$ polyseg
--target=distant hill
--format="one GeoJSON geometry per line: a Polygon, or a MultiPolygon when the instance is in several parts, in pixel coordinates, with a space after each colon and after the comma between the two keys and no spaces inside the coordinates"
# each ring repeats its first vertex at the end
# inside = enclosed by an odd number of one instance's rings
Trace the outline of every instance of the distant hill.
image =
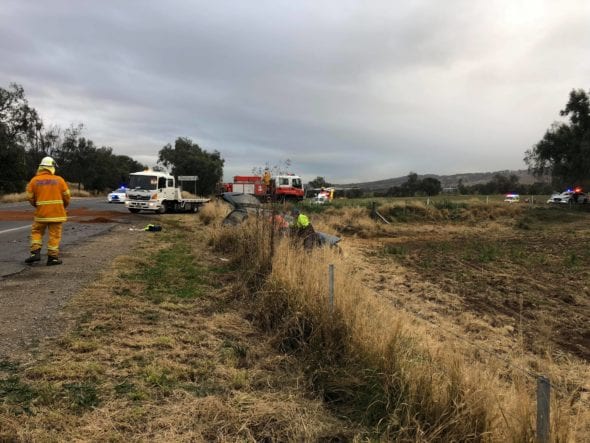
{"type": "MultiPolygon", "coordinates": [[[[550,177],[540,178],[536,178],[526,170],[503,170],[501,171],[489,172],[467,173],[448,175],[442,175],[428,174],[422,175],[418,174],[418,179],[423,179],[427,177],[431,177],[437,179],[441,182],[443,188],[450,187],[456,187],[461,179],[463,180],[463,185],[468,186],[490,182],[495,174],[509,175],[513,174],[519,177],[520,184],[531,184],[537,182],[543,182],[550,183],[550,177]]],[[[369,191],[384,190],[395,186],[399,186],[407,181],[407,176],[387,179],[377,181],[358,183],[336,185],[342,187],[357,187],[369,191]]]]}

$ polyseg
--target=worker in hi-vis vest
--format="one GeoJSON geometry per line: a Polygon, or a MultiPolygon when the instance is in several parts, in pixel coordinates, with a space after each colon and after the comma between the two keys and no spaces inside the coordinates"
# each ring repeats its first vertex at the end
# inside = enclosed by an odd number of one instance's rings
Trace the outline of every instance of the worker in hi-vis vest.
{"type": "Polygon", "coordinates": [[[50,157],[44,157],[41,161],[36,174],[27,185],[26,191],[29,202],[36,208],[31,233],[30,255],[25,261],[28,265],[41,260],[41,249],[43,245],[43,236],[48,229],[47,260],[47,266],[63,264],[59,257],[59,247],[62,235],[62,225],[67,220],[66,209],[70,201],[70,192],[66,183],[62,177],[55,175],[56,162],[50,157]]]}
{"type": "Polygon", "coordinates": [[[318,239],[314,229],[309,219],[306,215],[301,212],[299,208],[294,207],[291,213],[293,220],[291,227],[291,231],[292,235],[298,238],[303,240],[303,245],[305,249],[310,249],[318,244],[318,239]]]}

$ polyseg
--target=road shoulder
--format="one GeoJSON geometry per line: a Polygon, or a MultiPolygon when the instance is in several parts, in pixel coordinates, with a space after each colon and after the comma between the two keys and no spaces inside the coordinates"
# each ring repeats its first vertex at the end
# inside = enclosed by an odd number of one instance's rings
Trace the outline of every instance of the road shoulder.
{"type": "Polygon", "coordinates": [[[62,253],[64,264],[60,266],[46,267],[44,261],[0,281],[0,358],[29,348],[42,340],[59,334],[63,329],[62,309],[68,301],[86,285],[98,277],[101,271],[110,265],[114,258],[128,252],[134,243],[129,239],[142,233],[129,231],[129,227],[124,225],[115,225],[111,230],[100,235],[92,237],[80,244],[73,245],[62,253]]]}

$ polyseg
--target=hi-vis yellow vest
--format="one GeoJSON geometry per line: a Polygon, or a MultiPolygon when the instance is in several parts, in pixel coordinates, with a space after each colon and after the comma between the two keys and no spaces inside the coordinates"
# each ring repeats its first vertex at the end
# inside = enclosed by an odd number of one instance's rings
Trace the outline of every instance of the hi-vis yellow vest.
{"type": "Polygon", "coordinates": [[[65,222],[67,219],[65,208],[69,205],[70,199],[70,192],[63,178],[52,174],[46,170],[40,170],[35,177],[33,177],[27,186],[26,190],[29,201],[36,208],[34,220],[38,222],[65,222]]]}
{"type": "Polygon", "coordinates": [[[310,223],[308,218],[307,216],[303,214],[299,214],[296,220],[296,226],[297,228],[302,229],[306,228],[309,224],[310,223]]]}

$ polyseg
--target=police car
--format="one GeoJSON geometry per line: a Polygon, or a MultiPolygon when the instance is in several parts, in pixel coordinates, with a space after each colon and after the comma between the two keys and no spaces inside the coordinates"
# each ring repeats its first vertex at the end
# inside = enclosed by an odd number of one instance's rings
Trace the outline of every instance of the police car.
{"type": "Polygon", "coordinates": [[[126,200],[126,194],[127,188],[123,187],[121,187],[108,194],[107,199],[108,203],[124,203],[126,200]]]}
{"type": "Polygon", "coordinates": [[[548,199],[547,203],[552,204],[584,204],[588,203],[589,199],[587,194],[583,192],[580,188],[577,188],[573,190],[568,189],[564,192],[558,194],[554,194],[548,199]]]}
{"type": "Polygon", "coordinates": [[[512,203],[516,203],[520,202],[520,196],[517,194],[507,194],[505,197],[504,202],[512,203]]]}

